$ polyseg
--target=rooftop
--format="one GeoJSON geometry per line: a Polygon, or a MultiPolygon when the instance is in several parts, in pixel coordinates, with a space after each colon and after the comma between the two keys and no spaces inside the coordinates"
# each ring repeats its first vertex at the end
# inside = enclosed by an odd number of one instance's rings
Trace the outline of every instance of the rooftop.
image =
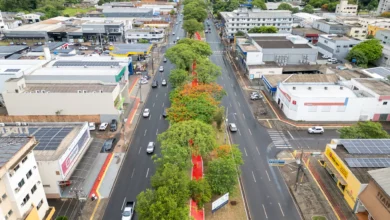
{"type": "Polygon", "coordinates": [[[136,12],[143,13],[147,13],[154,10],[151,8],[143,8],[125,7],[116,7],[112,8],[105,8],[103,9],[103,13],[132,13],[136,12]]]}
{"type": "Polygon", "coordinates": [[[115,67],[114,68],[108,67],[104,67],[100,66],[94,67],[86,67],[88,68],[73,66],[70,67],[66,66],[64,67],[56,67],[42,68],[35,71],[30,74],[31,75],[49,75],[47,76],[56,75],[66,75],[70,76],[79,75],[79,76],[86,75],[118,75],[118,74],[122,69],[123,68],[115,67]]]}
{"type": "Polygon", "coordinates": [[[283,36],[265,36],[263,37],[254,37],[252,38],[257,44],[263,48],[269,49],[270,48],[280,48],[278,49],[285,48],[312,48],[307,44],[295,44],[291,41],[285,38],[287,37],[283,36]]]}
{"type": "Polygon", "coordinates": [[[360,41],[346,36],[330,35],[323,34],[319,36],[322,37],[323,37],[330,40],[337,40],[352,41],[360,41]]]}
{"type": "Polygon", "coordinates": [[[382,189],[389,197],[390,195],[390,168],[383,168],[381,169],[380,169],[368,171],[368,173],[371,177],[382,189]]]}
{"type": "Polygon", "coordinates": [[[386,77],[390,76],[390,68],[382,67],[373,67],[375,68],[364,69],[363,72],[367,74],[371,77],[376,78],[388,78],[386,77]]]}
{"type": "Polygon", "coordinates": [[[48,92],[53,93],[81,93],[78,91],[85,91],[88,93],[112,93],[116,87],[118,85],[114,84],[90,83],[71,83],[73,84],[67,83],[28,83],[27,81],[25,89],[25,93],[40,91],[44,90],[47,94],[48,92]]]}
{"type": "Polygon", "coordinates": [[[255,9],[249,10],[237,9],[239,10],[235,10],[232,12],[220,12],[223,17],[228,18],[247,17],[266,18],[274,18],[287,17],[291,17],[291,12],[287,10],[261,10],[255,9]]]}
{"type": "Polygon", "coordinates": [[[282,74],[280,75],[264,75],[264,78],[269,82],[272,87],[276,87],[277,86],[279,82],[292,83],[336,83],[340,80],[336,74],[282,74]]]}
{"type": "Polygon", "coordinates": [[[28,49],[28,46],[20,45],[21,46],[17,45],[11,45],[13,46],[9,45],[11,46],[0,46],[0,57],[4,57],[9,56],[15,53],[28,49]]]}
{"type": "Polygon", "coordinates": [[[366,78],[367,79],[353,79],[355,80],[367,88],[379,95],[390,95],[390,84],[387,82],[383,80],[374,79],[370,79],[366,78]]]}
{"type": "Polygon", "coordinates": [[[151,49],[152,45],[153,44],[142,44],[137,43],[133,44],[114,44],[114,49],[112,52],[116,54],[126,54],[130,52],[147,52],[151,49]]]}
{"type": "Polygon", "coordinates": [[[323,34],[325,33],[316,29],[310,28],[293,28],[292,31],[293,34],[299,34],[297,35],[304,34],[323,34]]]}
{"type": "Polygon", "coordinates": [[[39,46],[31,49],[31,52],[43,52],[43,49],[45,46],[49,48],[50,50],[51,51],[58,48],[59,47],[63,46],[66,42],[52,42],[50,43],[46,43],[46,45],[39,46]]]}
{"type": "Polygon", "coordinates": [[[312,14],[306,13],[296,13],[292,15],[294,16],[292,17],[297,17],[309,20],[316,20],[323,19],[323,17],[320,17],[312,14]]]}
{"type": "Polygon", "coordinates": [[[317,22],[330,25],[333,26],[343,26],[343,25],[334,21],[329,21],[324,19],[320,19],[315,21],[317,22]]]}
{"type": "Polygon", "coordinates": [[[13,156],[27,144],[30,140],[30,138],[24,137],[26,138],[10,137],[0,137],[0,168],[4,166],[13,156]]]}
{"type": "Polygon", "coordinates": [[[56,17],[47,20],[31,24],[23,25],[14,29],[8,30],[11,31],[38,31],[36,30],[45,31],[51,31],[60,27],[63,21],[69,20],[72,18],[66,17],[56,17]]]}
{"type": "Polygon", "coordinates": [[[283,83],[283,88],[288,91],[292,96],[299,97],[316,97],[314,98],[331,97],[344,98],[353,97],[357,97],[357,96],[352,90],[347,87],[333,84],[335,83],[329,82],[331,83],[283,83]]]}

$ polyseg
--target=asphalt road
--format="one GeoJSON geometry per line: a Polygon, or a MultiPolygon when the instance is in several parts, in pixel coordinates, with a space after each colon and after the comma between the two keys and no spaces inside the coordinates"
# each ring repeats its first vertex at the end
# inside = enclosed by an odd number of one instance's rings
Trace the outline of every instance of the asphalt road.
{"type": "MultiPolygon", "coordinates": [[[[151,90],[147,99],[142,108],[149,108],[151,113],[149,118],[141,118],[134,134],[133,140],[130,144],[130,148],[125,158],[117,180],[115,184],[108,204],[103,219],[108,220],[117,219],[121,219],[121,215],[123,210],[123,206],[126,200],[136,201],[136,196],[142,191],[150,187],[150,178],[155,172],[155,165],[152,160],[150,155],[146,155],[146,148],[149,142],[157,142],[157,138],[157,134],[164,132],[169,126],[168,121],[162,117],[163,109],[170,106],[169,97],[169,93],[171,88],[169,84],[165,87],[161,86],[161,79],[168,79],[168,74],[175,66],[168,61],[167,63],[161,63],[160,65],[164,66],[164,71],[162,74],[158,73],[155,78],[159,83],[159,87],[151,90]]],[[[175,36],[169,35],[169,42],[172,42],[178,36],[183,39],[185,30],[181,29],[182,22],[174,26],[175,36]]],[[[156,143],[155,154],[160,154],[160,147],[158,143],[156,143]]],[[[151,86],[151,83],[144,85],[145,86],[151,86]]],[[[134,219],[138,219],[135,213],[134,219]]],[[[172,45],[171,43],[168,47],[172,45]]]]}
{"type": "Polygon", "coordinates": [[[242,91],[234,75],[231,63],[223,57],[223,45],[221,44],[214,25],[211,25],[212,32],[206,35],[207,41],[210,45],[214,53],[210,58],[212,62],[221,67],[223,75],[219,77],[217,82],[224,87],[228,95],[222,100],[222,104],[226,107],[228,116],[228,122],[237,124],[238,131],[234,133],[230,133],[233,144],[238,144],[243,156],[245,164],[241,168],[241,174],[244,190],[247,198],[251,219],[269,219],[273,220],[288,219],[301,219],[301,218],[291,197],[278,169],[278,168],[268,166],[268,158],[274,157],[276,148],[272,148],[272,140],[267,130],[259,124],[253,116],[247,101],[249,97],[244,96],[242,91]]]}
{"type": "Polygon", "coordinates": [[[300,131],[294,130],[288,131],[284,131],[285,136],[292,147],[294,149],[299,149],[303,148],[305,150],[313,150],[324,151],[326,146],[326,144],[330,143],[331,139],[335,139],[339,138],[340,134],[335,130],[328,130],[326,128],[324,134],[310,134],[306,131],[300,131]]]}

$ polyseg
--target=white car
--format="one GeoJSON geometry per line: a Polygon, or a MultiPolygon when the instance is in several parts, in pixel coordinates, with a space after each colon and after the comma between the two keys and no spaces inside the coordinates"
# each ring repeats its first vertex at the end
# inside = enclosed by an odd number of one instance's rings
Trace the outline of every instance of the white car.
{"type": "Polygon", "coordinates": [[[88,47],[82,46],[80,48],[79,46],[79,50],[88,50],[88,47]]]}
{"type": "Polygon", "coordinates": [[[335,58],[332,58],[328,59],[328,62],[336,62],[338,60],[335,58]]]}
{"type": "Polygon", "coordinates": [[[139,82],[139,84],[147,84],[148,82],[148,80],[144,79],[140,79],[139,82]]]}
{"type": "Polygon", "coordinates": [[[153,153],[155,148],[155,143],[153,142],[149,142],[149,143],[146,150],[147,153],[153,153]]]}
{"type": "Polygon", "coordinates": [[[232,132],[236,132],[238,130],[236,124],[234,123],[230,123],[229,126],[230,131],[232,132]]]}
{"type": "Polygon", "coordinates": [[[166,86],[167,85],[167,81],[164,79],[163,79],[161,84],[162,86],[166,86]]]}
{"type": "Polygon", "coordinates": [[[96,129],[96,124],[93,122],[91,122],[87,125],[89,125],[89,130],[91,131],[95,131],[96,129]]]}
{"type": "Polygon", "coordinates": [[[179,38],[178,36],[176,39],[177,41],[181,39],[179,38]]]}
{"type": "Polygon", "coordinates": [[[164,71],[164,67],[162,66],[160,66],[159,69],[160,72],[163,72],[164,71]]]}
{"type": "Polygon", "coordinates": [[[103,49],[99,47],[95,47],[95,50],[101,50],[103,49]]]}
{"type": "Polygon", "coordinates": [[[315,127],[308,128],[308,133],[313,134],[323,134],[324,132],[324,131],[323,127],[317,126],[313,126],[315,127]]]}
{"type": "Polygon", "coordinates": [[[146,118],[150,116],[150,111],[147,107],[146,109],[144,109],[143,113],[143,117],[146,118]]]}
{"type": "Polygon", "coordinates": [[[102,123],[101,123],[99,127],[99,131],[105,131],[108,126],[108,123],[104,122],[102,123]]]}
{"type": "Polygon", "coordinates": [[[175,35],[175,32],[172,32],[172,35],[175,35]]]}

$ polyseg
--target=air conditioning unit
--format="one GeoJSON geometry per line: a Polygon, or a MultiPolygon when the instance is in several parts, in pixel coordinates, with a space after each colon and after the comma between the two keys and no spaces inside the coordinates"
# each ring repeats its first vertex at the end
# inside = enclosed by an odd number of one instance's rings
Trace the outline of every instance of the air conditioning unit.
{"type": "Polygon", "coordinates": [[[87,90],[83,90],[83,93],[87,93],[87,90]]]}
{"type": "Polygon", "coordinates": [[[100,93],[103,93],[103,90],[99,90],[100,93]]]}
{"type": "Polygon", "coordinates": [[[41,93],[41,91],[39,90],[34,91],[37,93],[41,93]]]}
{"type": "Polygon", "coordinates": [[[77,90],[77,93],[82,93],[82,90],[77,90]]]}
{"type": "Polygon", "coordinates": [[[325,90],[328,90],[328,87],[324,87],[325,90]]]}
{"type": "Polygon", "coordinates": [[[38,181],[37,184],[40,185],[41,183],[41,181],[38,181]]]}
{"type": "Polygon", "coordinates": [[[36,169],[38,167],[35,166],[32,168],[36,169]]]}
{"type": "Polygon", "coordinates": [[[41,90],[41,93],[46,93],[46,91],[45,90],[41,90]]]}
{"type": "Polygon", "coordinates": [[[311,90],[313,88],[309,87],[308,86],[308,90],[311,90]]]}
{"type": "Polygon", "coordinates": [[[19,192],[20,188],[21,187],[17,187],[16,189],[15,187],[15,192],[19,192]]]}
{"type": "Polygon", "coordinates": [[[296,90],[296,87],[292,87],[293,90],[296,90]]]}
{"type": "Polygon", "coordinates": [[[343,90],[343,87],[341,85],[340,90],[343,90]]]}
{"type": "Polygon", "coordinates": [[[5,123],[0,123],[0,127],[4,127],[5,125],[5,123]]]}
{"type": "Polygon", "coordinates": [[[28,126],[28,124],[29,123],[25,122],[20,123],[23,125],[21,126],[28,126]]]}
{"type": "Polygon", "coordinates": [[[16,127],[17,126],[21,126],[21,122],[15,122],[16,127]]]}

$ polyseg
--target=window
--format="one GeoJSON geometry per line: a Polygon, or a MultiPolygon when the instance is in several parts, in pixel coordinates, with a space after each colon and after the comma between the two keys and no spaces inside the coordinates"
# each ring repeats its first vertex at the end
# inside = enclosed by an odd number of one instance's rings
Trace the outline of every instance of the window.
{"type": "Polygon", "coordinates": [[[21,188],[25,183],[24,179],[22,177],[22,179],[18,184],[19,187],[21,188]]]}
{"type": "Polygon", "coordinates": [[[24,198],[22,203],[20,204],[23,206],[28,202],[30,198],[29,194],[27,194],[24,198]]]}
{"type": "Polygon", "coordinates": [[[58,171],[56,171],[56,175],[60,175],[60,172],[58,171]]]}
{"type": "Polygon", "coordinates": [[[34,185],[31,190],[31,193],[34,194],[34,193],[37,189],[36,185],[34,185]]]}
{"type": "Polygon", "coordinates": [[[338,112],[345,112],[346,108],[346,106],[338,106],[337,111],[338,112]]]}
{"type": "Polygon", "coordinates": [[[17,167],[16,165],[14,169],[13,169],[15,173],[20,167],[18,163],[17,167]]]}
{"type": "Polygon", "coordinates": [[[322,112],[330,112],[331,108],[331,106],[322,106],[321,109],[322,112]]]}
{"type": "Polygon", "coordinates": [[[27,156],[23,158],[22,163],[23,163],[29,158],[27,156]]]}
{"type": "Polygon", "coordinates": [[[50,188],[50,185],[43,185],[44,188],[50,188]]]}
{"type": "Polygon", "coordinates": [[[387,105],[388,102],[386,101],[382,103],[384,104],[382,105],[387,105]]]}
{"type": "Polygon", "coordinates": [[[30,179],[28,178],[32,175],[32,171],[30,169],[26,175],[27,179],[30,179]]]}
{"type": "Polygon", "coordinates": [[[12,209],[8,211],[8,216],[11,216],[13,213],[12,209]]]}
{"type": "Polygon", "coordinates": [[[43,204],[43,199],[40,199],[42,200],[38,203],[37,207],[38,211],[43,204]]]}

